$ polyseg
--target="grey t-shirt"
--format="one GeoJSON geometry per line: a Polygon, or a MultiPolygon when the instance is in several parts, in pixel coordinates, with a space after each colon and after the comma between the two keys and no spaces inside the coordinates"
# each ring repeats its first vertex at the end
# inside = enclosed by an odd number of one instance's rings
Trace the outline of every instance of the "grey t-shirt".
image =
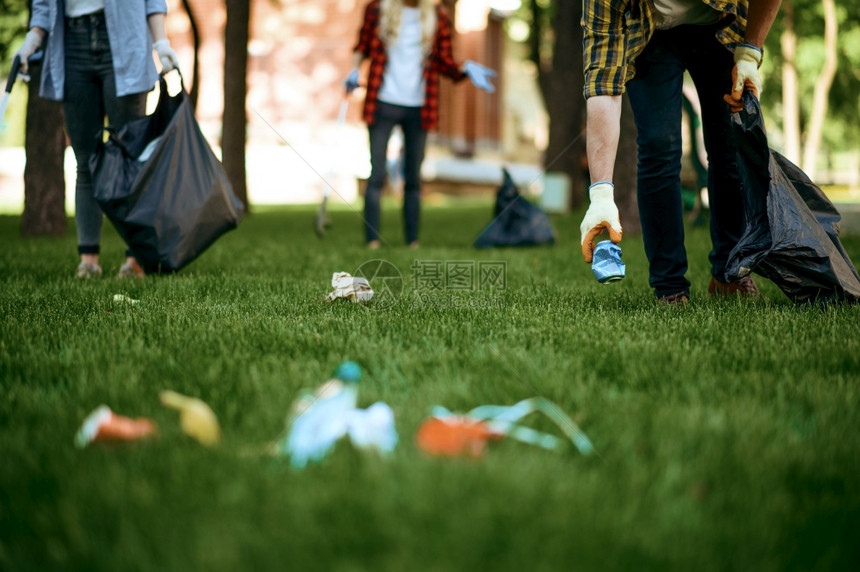
{"type": "Polygon", "coordinates": [[[656,28],[662,30],[682,25],[705,25],[717,22],[722,14],[701,0],[653,0],[656,13],[656,28]]]}

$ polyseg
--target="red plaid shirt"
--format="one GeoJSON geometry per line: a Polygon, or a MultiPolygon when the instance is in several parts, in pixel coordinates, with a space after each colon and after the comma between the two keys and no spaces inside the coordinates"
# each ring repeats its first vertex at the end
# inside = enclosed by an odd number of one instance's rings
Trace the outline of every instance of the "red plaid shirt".
{"type": "MultiPolygon", "coordinates": [[[[425,130],[433,130],[438,123],[439,77],[440,73],[456,81],[461,81],[466,76],[454,61],[452,54],[452,31],[450,20],[442,7],[437,7],[437,30],[431,52],[425,61],[424,76],[426,85],[425,102],[421,110],[422,126],[425,130]]],[[[368,125],[372,124],[377,106],[378,94],[382,84],[387,62],[387,55],[384,42],[380,39],[377,33],[380,16],[380,0],[373,0],[366,6],[363,23],[357,43],[353,51],[362,53],[365,57],[371,59],[367,82],[367,91],[362,116],[368,125]]]]}

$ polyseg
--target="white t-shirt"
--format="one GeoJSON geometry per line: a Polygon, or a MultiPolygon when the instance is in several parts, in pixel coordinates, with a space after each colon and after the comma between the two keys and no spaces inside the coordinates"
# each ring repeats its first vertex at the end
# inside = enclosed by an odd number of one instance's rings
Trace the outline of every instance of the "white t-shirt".
{"type": "Polygon", "coordinates": [[[65,5],[65,17],[77,17],[97,12],[104,9],[104,0],[66,0],[65,5]]]}
{"type": "Polygon", "coordinates": [[[422,28],[419,8],[403,7],[398,35],[393,45],[387,47],[387,63],[378,97],[379,100],[390,104],[413,107],[422,107],[425,101],[424,56],[422,45],[422,28]]]}
{"type": "Polygon", "coordinates": [[[705,25],[717,22],[721,16],[720,12],[715,10],[701,0],[653,0],[656,13],[656,29],[664,30],[683,25],[705,25]]]}

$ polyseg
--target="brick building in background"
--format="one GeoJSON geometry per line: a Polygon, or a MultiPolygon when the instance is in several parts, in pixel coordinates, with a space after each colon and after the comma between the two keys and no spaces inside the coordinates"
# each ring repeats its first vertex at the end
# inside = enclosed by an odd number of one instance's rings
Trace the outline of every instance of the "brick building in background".
{"type": "MultiPolygon", "coordinates": [[[[253,0],[248,69],[248,166],[249,188],[252,202],[270,202],[316,200],[323,186],[317,173],[336,173],[341,175],[334,186],[347,201],[355,197],[355,178],[367,177],[369,169],[366,127],[361,119],[362,90],[352,96],[346,125],[338,130],[335,121],[343,93],[343,80],[349,71],[351,56],[367,0],[253,0]],[[264,191],[276,181],[289,181],[291,189],[264,191]]],[[[454,57],[459,63],[469,58],[499,71],[494,95],[479,91],[466,80],[456,85],[443,77],[438,131],[429,138],[428,158],[447,155],[467,158],[485,154],[508,159],[517,146],[504,131],[522,124],[506,111],[506,38],[503,29],[504,14],[492,9],[493,0],[442,0],[455,22],[454,57]]],[[[220,142],[221,115],[223,110],[223,31],[226,14],[223,0],[189,0],[200,33],[200,91],[197,116],[206,135],[217,146],[220,142]]],[[[190,89],[193,52],[190,22],[179,0],[169,0],[168,33],[179,55],[186,82],[190,89]]]]}

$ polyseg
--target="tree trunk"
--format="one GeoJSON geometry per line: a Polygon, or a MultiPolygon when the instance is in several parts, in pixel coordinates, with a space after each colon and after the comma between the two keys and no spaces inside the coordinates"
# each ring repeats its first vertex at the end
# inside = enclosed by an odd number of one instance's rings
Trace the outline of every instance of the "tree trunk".
{"type": "Polygon", "coordinates": [[[225,49],[224,90],[224,109],[221,147],[223,164],[236,196],[248,207],[246,178],[245,157],[247,121],[246,105],[247,83],[247,48],[249,39],[250,17],[250,0],[226,0],[225,49]]]}
{"type": "Polygon", "coordinates": [[[619,142],[614,169],[615,199],[619,212],[621,224],[625,234],[641,233],[637,195],[638,157],[637,130],[628,96],[624,94],[622,101],[622,110],[619,142]]]}
{"type": "Polygon", "coordinates": [[[25,139],[26,161],[24,173],[24,209],[21,220],[21,234],[26,237],[43,236],[60,236],[66,232],[67,224],[65,209],[65,188],[63,160],[66,145],[62,104],[38,97],[42,65],[36,64],[30,66],[31,81],[29,81],[25,139]]]}
{"type": "Polygon", "coordinates": [[[182,5],[188,17],[190,28],[192,33],[193,49],[192,86],[189,95],[193,109],[197,110],[197,105],[199,93],[199,53],[201,41],[198,25],[189,0],[182,0],[182,5]]]}
{"type": "Polygon", "coordinates": [[[785,139],[785,157],[797,165],[800,161],[800,123],[798,82],[795,55],[796,51],[797,39],[794,27],[794,8],[791,0],[783,0],[782,8],[783,31],[781,35],[781,48],[783,61],[782,70],[782,77],[783,89],[782,93],[783,113],[783,128],[785,139]]]}
{"type": "MultiPolygon", "coordinates": [[[[586,198],[586,187],[583,169],[585,152],[583,81],[581,10],[581,2],[558,1],[555,5],[555,16],[553,22],[555,40],[553,45],[551,69],[544,69],[539,65],[539,79],[541,90],[550,120],[548,144],[544,160],[545,171],[565,172],[571,182],[571,207],[575,208],[583,204],[586,198]]],[[[540,40],[536,38],[533,42],[534,49],[538,49],[540,40]]],[[[540,55],[535,53],[536,62],[540,62],[540,55]]],[[[535,14],[536,20],[541,16],[535,14]]]]}
{"type": "Polygon", "coordinates": [[[834,0],[822,0],[824,10],[825,30],[824,38],[825,46],[825,62],[816,82],[814,90],[809,129],[805,143],[802,168],[811,180],[815,180],[816,162],[822,134],[824,122],[827,112],[829,91],[834,79],[837,67],[837,40],[838,26],[834,0]]]}
{"type": "MultiPolygon", "coordinates": [[[[571,181],[571,207],[575,208],[587,201],[585,121],[585,102],[582,96],[584,82],[581,21],[582,3],[559,0],[554,3],[555,12],[552,19],[554,38],[551,66],[543,65],[546,60],[541,53],[543,30],[542,8],[537,0],[532,0],[533,25],[529,41],[531,57],[539,72],[539,85],[550,120],[549,139],[544,169],[565,172],[571,181]]],[[[618,160],[615,168],[616,202],[622,209],[622,224],[627,232],[638,232],[640,228],[636,198],[637,153],[636,144],[636,130],[629,104],[625,98],[625,113],[622,118],[618,160]]]]}

